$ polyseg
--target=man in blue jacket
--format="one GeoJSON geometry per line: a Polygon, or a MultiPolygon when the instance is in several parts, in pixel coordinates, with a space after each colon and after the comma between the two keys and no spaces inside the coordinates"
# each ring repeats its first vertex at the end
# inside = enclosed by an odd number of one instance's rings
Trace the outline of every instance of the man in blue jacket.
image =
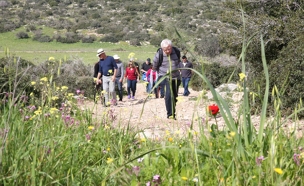
{"type": "Polygon", "coordinates": [[[104,93],[105,101],[104,105],[105,107],[110,106],[111,103],[114,105],[117,105],[117,100],[115,90],[115,80],[117,69],[118,68],[116,62],[112,56],[107,56],[104,50],[102,49],[98,49],[97,51],[97,55],[100,59],[99,64],[99,71],[97,77],[98,80],[102,75],[102,81],[104,93]],[[110,94],[112,97],[112,99],[110,103],[109,96],[110,94]]]}

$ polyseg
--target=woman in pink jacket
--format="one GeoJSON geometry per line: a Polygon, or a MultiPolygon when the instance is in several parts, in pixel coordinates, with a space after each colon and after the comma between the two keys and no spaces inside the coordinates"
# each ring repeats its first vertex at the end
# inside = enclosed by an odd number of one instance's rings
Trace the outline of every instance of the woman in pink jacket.
{"type": "MultiPolygon", "coordinates": [[[[148,70],[146,74],[147,80],[149,83],[149,90],[153,90],[152,89],[156,83],[158,79],[158,74],[154,67],[153,66],[152,64],[152,68],[148,70]]],[[[154,93],[156,98],[159,98],[158,92],[159,93],[158,87],[155,87],[154,89],[154,93]]]]}

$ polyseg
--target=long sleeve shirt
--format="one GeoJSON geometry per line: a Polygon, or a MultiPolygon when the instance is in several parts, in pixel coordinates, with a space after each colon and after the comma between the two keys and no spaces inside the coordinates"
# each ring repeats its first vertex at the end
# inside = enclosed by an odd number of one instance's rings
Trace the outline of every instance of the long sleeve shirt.
{"type": "Polygon", "coordinates": [[[134,68],[133,66],[132,68],[128,67],[126,69],[125,77],[129,80],[136,80],[138,76],[137,72],[136,67],[134,68]]]}

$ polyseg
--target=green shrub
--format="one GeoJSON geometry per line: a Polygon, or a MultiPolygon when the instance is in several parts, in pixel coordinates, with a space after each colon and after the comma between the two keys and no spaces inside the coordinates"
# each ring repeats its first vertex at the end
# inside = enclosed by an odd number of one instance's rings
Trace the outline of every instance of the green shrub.
{"type": "Polygon", "coordinates": [[[96,39],[96,37],[90,36],[84,36],[86,37],[82,37],[81,41],[83,42],[81,43],[93,43],[96,39]]]}
{"type": "Polygon", "coordinates": [[[22,31],[20,33],[19,31],[16,35],[17,38],[20,39],[25,39],[29,38],[29,36],[26,32],[22,31]]]}
{"type": "MultiPolygon", "coordinates": [[[[204,73],[214,88],[219,86],[222,84],[228,83],[228,80],[232,77],[230,81],[231,82],[235,82],[239,79],[238,74],[241,71],[235,66],[224,66],[219,63],[215,63],[207,64],[203,64],[203,68],[201,64],[197,65],[194,65],[194,69],[200,72],[204,72],[204,73]]],[[[207,89],[206,85],[201,78],[198,77],[195,73],[191,79],[191,83],[190,85],[193,90],[198,90],[207,89]]]]}
{"type": "Polygon", "coordinates": [[[35,34],[33,38],[34,41],[45,42],[51,42],[53,40],[50,36],[41,34],[37,33],[39,34],[35,34]]]}

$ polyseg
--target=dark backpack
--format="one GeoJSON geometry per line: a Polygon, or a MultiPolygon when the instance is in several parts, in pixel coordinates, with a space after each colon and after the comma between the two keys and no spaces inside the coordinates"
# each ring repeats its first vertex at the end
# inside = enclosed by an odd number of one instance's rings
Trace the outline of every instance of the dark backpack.
{"type": "MultiPolygon", "coordinates": [[[[159,71],[160,66],[162,65],[163,59],[163,55],[162,48],[160,48],[156,51],[159,53],[159,61],[156,67],[156,71],[159,71]]],[[[172,48],[175,52],[176,53],[179,60],[180,60],[181,54],[179,49],[173,46],[172,47],[172,48]]]]}

